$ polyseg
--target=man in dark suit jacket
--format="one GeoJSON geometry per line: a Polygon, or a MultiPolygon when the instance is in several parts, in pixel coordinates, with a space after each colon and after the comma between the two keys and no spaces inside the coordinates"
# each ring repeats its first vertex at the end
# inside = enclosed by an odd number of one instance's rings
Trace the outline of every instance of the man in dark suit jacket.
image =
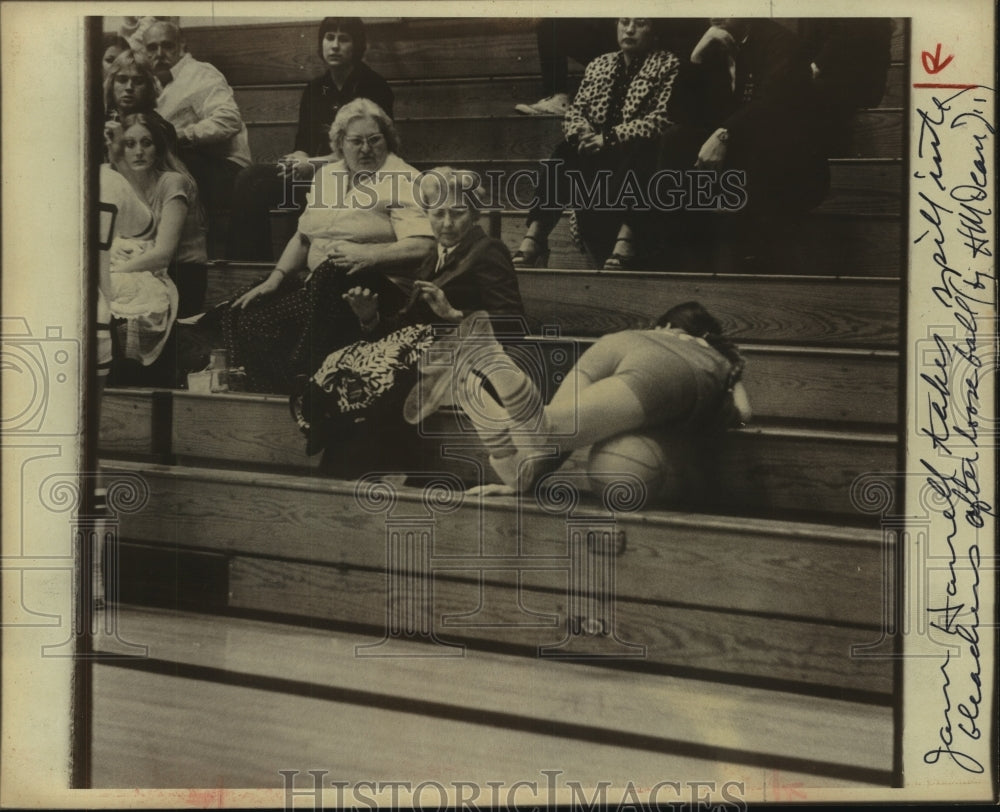
{"type": "Polygon", "coordinates": [[[696,262],[705,260],[707,247],[721,240],[716,229],[723,228],[722,242],[742,243],[736,249],[743,256],[761,256],[793,218],[820,204],[829,189],[829,174],[816,106],[809,61],[796,33],[769,19],[712,19],[683,66],[672,110],[674,125],[663,140],[660,163],[663,168],[685,169],[739,170],[745,172],[746,205],[738,212],[728,214],[720,221],[701,212],[668,213],[665,232],[674,237],[668,240],[670,251],[695,250],[696,262]]]}
{"type": "Polygon", "coordinates": [[[696,82],[702,92],[702,109],[696,113],[703,127],[715,127],[700,146],[695,163],[697,167],[745,169],[748,175],[748,209],[771,213],[808,209],[820,203],[828,188],[828,175],[815,124],[816,116],[809,63],[798,37],[786,27],[767,19],[715,19],[691,53],[696,82]]]}
{"type": "Polygon", "coordinates": [[[799,21],[799,34],[810,59],[814,91],[820,111],[823,133],[832,155],[845,154],[851,145],[852,122],[857,109],[878,107],[885,93],[891,57],[893,26],[890,18],[806,18],[799,21]]]}

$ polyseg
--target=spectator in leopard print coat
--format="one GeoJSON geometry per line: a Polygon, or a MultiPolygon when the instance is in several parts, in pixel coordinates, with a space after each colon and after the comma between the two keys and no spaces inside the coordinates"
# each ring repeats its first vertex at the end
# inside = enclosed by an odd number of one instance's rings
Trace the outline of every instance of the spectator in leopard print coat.
{"type": "Polygon", "coordinates": [[[586,250],[607,270],[625,270],[636,266],[636,188],[644,192],[656,167],[657,143],[670,123],[669,103],[681,61],[673,54],[659,47],[659,21],[642,18],[622,18],[617,21],[618,51],[599,56],[587,66],[583,81],[563,121],[564,139],[540,173],[536,198],[527,219],[528,228],[513,261],[516,267],[544,266],[548,253],[547,239],[565,207],[574,209],[578,234],[586,250]]]}

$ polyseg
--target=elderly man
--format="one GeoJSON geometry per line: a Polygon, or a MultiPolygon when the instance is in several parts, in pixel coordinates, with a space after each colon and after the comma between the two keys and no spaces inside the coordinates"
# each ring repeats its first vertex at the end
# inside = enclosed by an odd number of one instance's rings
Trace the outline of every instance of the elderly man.
{"type": "Polygon", "coordinates": [[[157,101],[157,111],[173,125],[177,132],[180,155],[196,180],[204,203],[210,214],[229,208],[234,181],[241,168],[251,165],[247,133],[231,88],[222,73],[210,64],[196,60],[186,50],[180,29],[171,22],[157,22],[148,28],[144,37],[146,58],[164,87],[157,101]]]}

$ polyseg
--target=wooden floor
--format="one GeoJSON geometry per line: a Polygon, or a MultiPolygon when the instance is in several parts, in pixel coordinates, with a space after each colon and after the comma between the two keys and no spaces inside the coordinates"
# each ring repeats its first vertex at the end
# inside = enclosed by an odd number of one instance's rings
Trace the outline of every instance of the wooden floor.
{"type": "Polygon", "coordinates": [[[493,781],[540,780],[542,769],[562,770],[561,780],[594,787],[599,781],[649,786],[672,775],[701,780],[740,781],[759,789],[776,774],[802,788],[859,786],[887,782],[891,767],[891,708],[536,659],[472,651],[458,657],[427,657],[423,644],[400,642],[396,658],[358,657],[356,646],[376,642],[376,638],[244,619],[119,607],[115,633],[98,637],[98,650],[135,654],[137,643],[148,647],[148,657],[112,660],[94,667],[94,713],[105,722],[96,730],[93,749],[94,787],[282,787],[280,769],[328,769],[330,780],[493,781]]]}

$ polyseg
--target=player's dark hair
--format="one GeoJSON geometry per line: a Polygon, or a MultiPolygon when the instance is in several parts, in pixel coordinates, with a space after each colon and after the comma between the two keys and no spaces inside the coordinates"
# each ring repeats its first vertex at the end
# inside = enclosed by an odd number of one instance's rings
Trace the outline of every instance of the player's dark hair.
{"type": "Polygon", "coordinates": [[[745,365],[745,360],[734,343],[724,335],[722,325],[698,301],[690,301],[672,307],[656,320],[655,326],[664,328],[668,323],[672,327],[682,329],[690,335],[702,338],[727,359],[732,366],[729,382],[730,389],[740,379],[745,365]]]}

